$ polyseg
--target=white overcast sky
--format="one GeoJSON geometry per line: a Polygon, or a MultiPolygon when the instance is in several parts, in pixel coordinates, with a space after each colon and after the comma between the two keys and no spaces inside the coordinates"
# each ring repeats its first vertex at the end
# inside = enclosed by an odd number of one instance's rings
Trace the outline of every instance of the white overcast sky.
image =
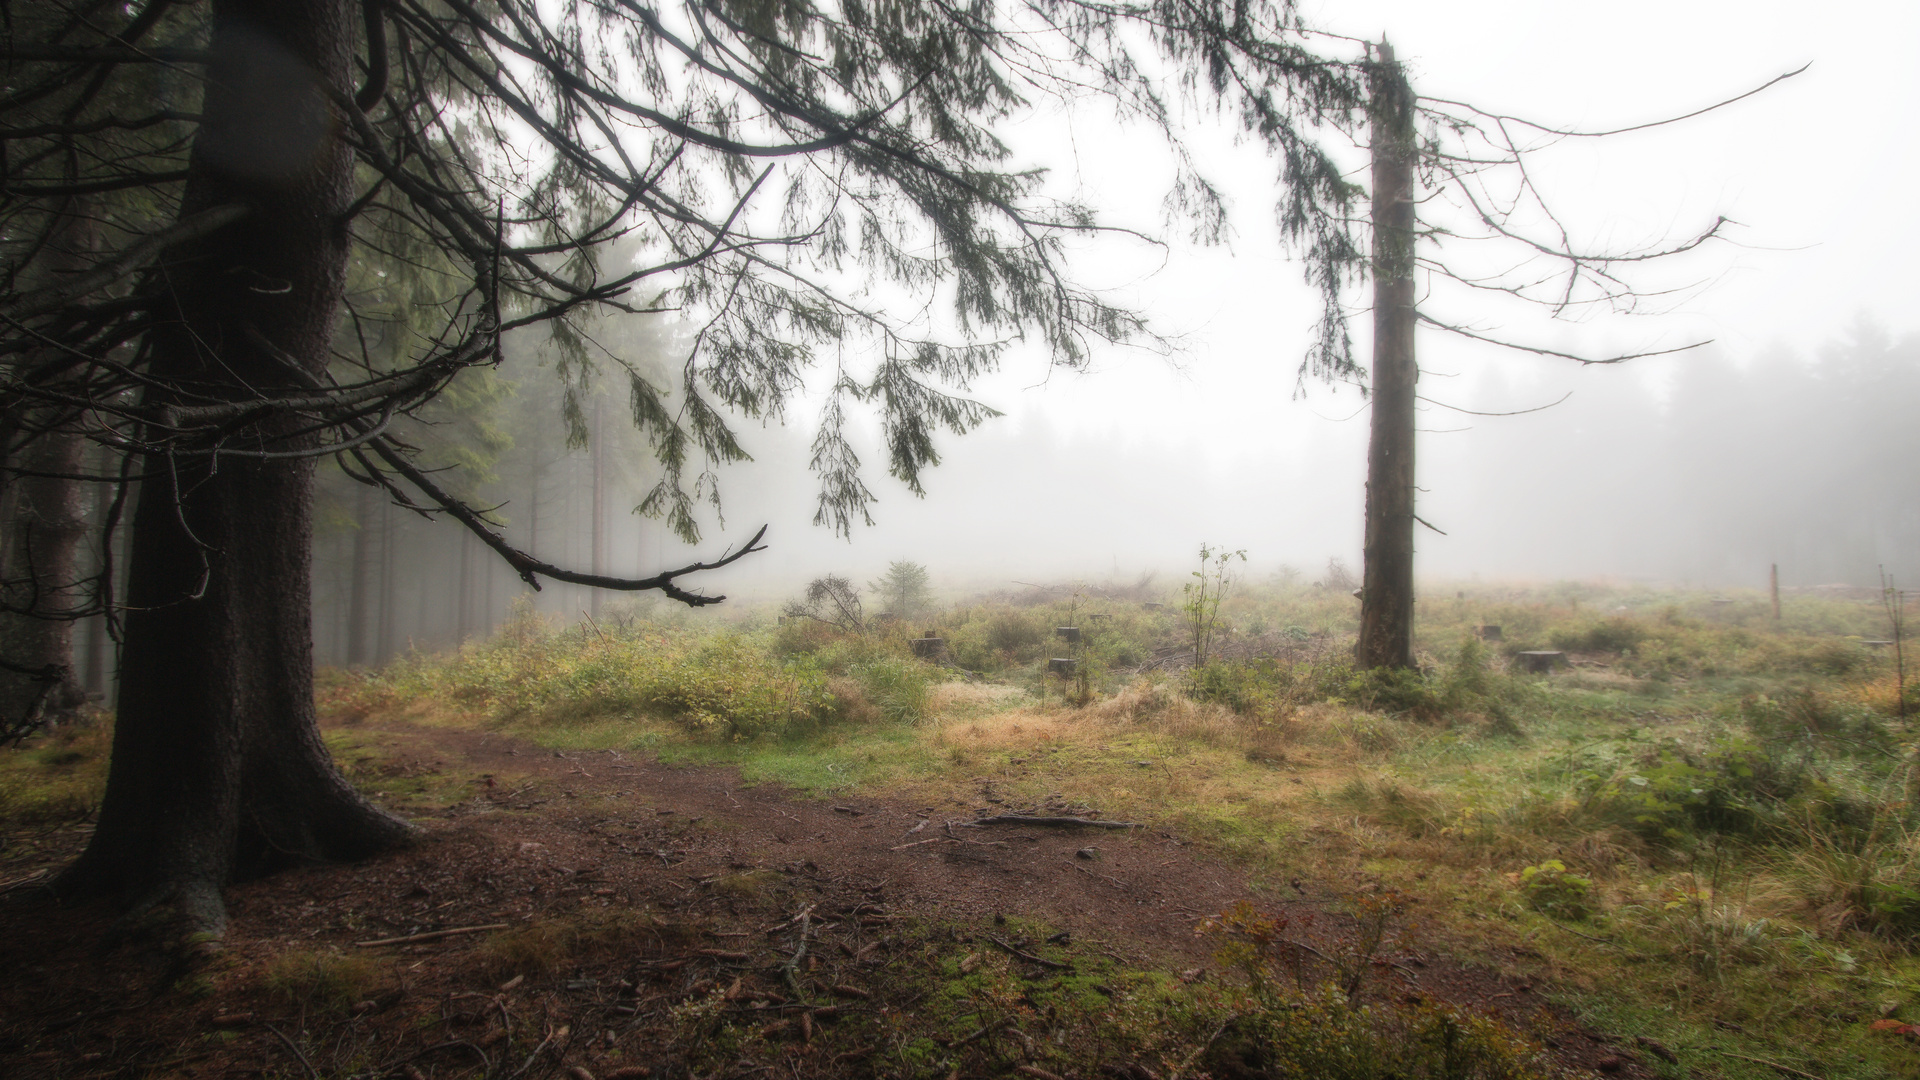
{"type": "MultiPolygon", "coordinates": [[[[1810,63],[1809,71],[1751,99],[1676,126],[1603,140],[1566,142],[1536,159],[1536,179],[1588,239],[1620,245],[1686,235],[1723,214],[1742,226],[1650,283],[1702,282],[1675,312],[1561,325],[1469,305],[1435,313],[1570,351],[1601,353],[1708,338],[1735,361],[1776,346],[1812,352],[1864,314],[1898,335],[1920,331],[1914,177],[1920,162],[1920,2],[1855,0],[1813,6],[1769,0],[1531,0],[1317,0],[1303,8],[1310,24],[1372,40],[1385,32],[1422,93],[1575,128],[1611,128],[1688,112],[1810,63]]],[[[762,434],[764,477],[734,485],[726,537],[770,520],[775,547],[732,587],[776,591],[828,569],[866,575],[901,557],[926,562],[949,583],[985,584],[1011,576],[1092,577],[1182,565],[1202,539],[1249,549],[1257,565],[1315,568],[1331,554],[1357,562],[1366,418],[1356,393],[1318,388],[1294,401],[1294,374],[1316,312],[1297,265],[1276,248],[1271,220],[1272,166],[1256,151],[1202,131],[1205,169],[1237,199],[1237,234],[1230,249],[1094,252],[1085,269],[1187,342],[1177,362],[1125,349],[1101,354],[1091,375],[1048,374],[1038,358],[1018,358],[978,392],[1009,415],[967,439],[951,440],[921,502],[882,474],[873,479],[881,525],[842,543],[807,524],[812,508],[790,468],[805,432],[762,434]]],[[[1526,408],[1611,378],[1654,398],[1681,359],[1640,362],[1631,369],[1584,369],[1421,333],[1422,391],[1472,409],[1526,408]]],[[[1039,153],[1067,145],[1055,183],[1105,206],[1123,223],[1153,227],[1164,162],[1099,114],[1045,116],[1012,140],[1039,153]]],[[[1450,455],[1489,423],[1432,410],[1422,418],[1427,435],[1421,449],[1422,514],[1446,515],[1451,494],[1489,481],[1448,472],[1450,455]]],[[[1430,574],[1605,574],[1605,560],[1517,567],[1488,564],[1471,523],[1456,520],[1448,538],[1422,536],[1422,570],[1430,574]]],[[[1366,318],[1354,320],[1364,357],[1366,318]]]]}

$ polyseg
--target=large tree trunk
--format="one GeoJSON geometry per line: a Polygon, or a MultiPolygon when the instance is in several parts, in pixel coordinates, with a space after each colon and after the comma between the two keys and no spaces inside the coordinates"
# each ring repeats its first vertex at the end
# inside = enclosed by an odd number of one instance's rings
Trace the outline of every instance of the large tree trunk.
{"type": "MultiPolygon", "coordinates": [[[[313,703],[310,564],[313,458],[215,457],[187,446],[151,457],[135,515],[119,711],[107,789],[89,848],[56,885],[64,893],[104,892],[139,908],[160,902],[174,907],[192,929],[217,932],[225,925],[220,889],[227,881],[298,861],[358,858],[409,840],[414,829],[362,798],[339,774],[321,742],[313,703]]],[[[352,162],[324,88],[348,88],[354,6],[341,0],[219,0],[213,10],[212,62],[181,214],[236,202],[252,207],[252,216],[170,256],[166,269],[173,293],[152,334],[152,375],[178,393],[152,392],[150,405],[175,397],[220,400],[302,388],[323,372],[342,287],[347,238],[340,214],[349,201],[352,162]]],[[[314,444],[299,418],[283,417],[248,427],[221,444],[228,451],[300,449],[314,444]]]]}
{"type": "Polygon", "coordinates": [[[1413,274],[1415,237],[1413,97],[1389,45],[1382,41],[1371,81],[1372,198],[1374,305],[1373,380],[1365,528],[1361,627],[1355,657],[1361,668],[1403,668],[1412,666],[1413,584],[1415,509],[1415,389],[1418,372],[1414,353],[1415,297],[1413,274]]]}

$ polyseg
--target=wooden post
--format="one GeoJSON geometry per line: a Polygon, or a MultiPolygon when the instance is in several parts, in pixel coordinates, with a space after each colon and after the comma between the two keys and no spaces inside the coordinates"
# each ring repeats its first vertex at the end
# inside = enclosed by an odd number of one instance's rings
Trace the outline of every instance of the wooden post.
{"type": "Polygon", "coordinates": [[[1368,465],[1361,623],[1355,658],[1362,668],[1404,668],[1412,666],[1415,403],[1417,369],[1414,346],[1415,313],[1414,264],[1415,227],[1413,95],[1389,44],[1382,40],[1369,76],[1372,168],[1372,271],[1374,286],[1371,428],[1368,465]]]}
{"type": "Polygon", "coordinates": [[[1778,566],[1775,562],[1771,565],[1770,578],[1770,589],[1773,619],[1777,621],[1781,619],[1781,604],[1780,599],[1778,566]]]}

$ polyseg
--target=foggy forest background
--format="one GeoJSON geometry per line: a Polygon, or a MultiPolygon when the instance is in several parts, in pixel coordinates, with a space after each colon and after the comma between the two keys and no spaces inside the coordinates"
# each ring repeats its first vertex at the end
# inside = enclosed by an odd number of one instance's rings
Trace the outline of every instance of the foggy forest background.
{"type": "MultiPolygon", "coordinates": [[[[1334,559],[1358,571],[1366,414],[1351,387],[1271,401],[1273,432],[1316,426],[1268,454],[1225,452],[1190,434],[1163,432],[1152,413],[1107,417],[1108,427],[1067,431],[1039,407],[998,419],[968,437],[947,439],[924,501],[879,477],[878,525],[844,540],[815,525],[806,418],[741,428],[754,461],[719,469],[723,514],[704,513],[702,538],[691,546],[634,509],[660,476],[649,449],[631,427],[623,384],[602,376],[578,402],[591,438],[570,445],[553,352],[543,340],[518,337],[501,369],[464,376],[407,434],[457,489],[492,507],[512,542],[558,564],[633,577],[716,554],[768,523],[770,549],[702,582],[733,602],[677,617],[722,618],[797,594],[812,577],[831,572],[866,582],[900,558],[924,564],[949,598],[1019,589],[1019,581],[1136,581],[1149,574],[1176,591],[1201,541],[1248,548],[1250,578],[1314,585],[1334,559]]],[[[1774,348],[1743,357],[1715,349],[1573,372],[1571,397],[1548,409],[1494,418],[1429,407],[1422,415],[1421,515],[1447,535],[1421,530],[1419,575],[1429,583],[1577,578],[1718,589],[1764,588],[1773,563],[1785,588],[1874,585],[1882,568],[1904,582],[1920,580],[1920,435],[1911,404],[1920,400],[1920,337],[1895,338],[1862,315],[1815,351],[1774,348]]],[[[315,651],[319,664],[379,663],[410,649],[432,650],[491,633],[521,597],[563,620],[685,610],[657,600],[552,584],[535,595],[463,529],[410,511],[324,467],[316,543],[315,651]]],[[[1540,359],[1483,358],[1459,373],[1427,371],[1453,400],[1529,402],[1562,394],[1540,359]]],[[[663,374],[674,369],[684,342],[662,321],[626,320],[588,327],[593,342],[663,374]]],[[[106,691],[112,651],[95,625],[79,641],[90,688],[106,691]]],[[[1124,369],[1084,378],[1129,379],[1124,369]]]]}

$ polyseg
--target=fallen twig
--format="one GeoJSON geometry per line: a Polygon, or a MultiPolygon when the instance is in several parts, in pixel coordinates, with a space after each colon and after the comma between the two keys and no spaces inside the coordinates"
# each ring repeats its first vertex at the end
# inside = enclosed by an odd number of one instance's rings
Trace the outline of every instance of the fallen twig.
{"type": "Polygon", "coordinates": [[[1554,919],[1549,918],[1549,922],[1556,927],[1572,935],[1600,945],[1616,948],[1621,948],[1615,942],[1578,931],[1554,919]]]}
{"type": "Polygon", "coordinates": [[[1053,961],[1024,951],[1003,940],[991,935],[983,935],[987,940],[1015,957],[1055,970],[1071,970],[1071,964],[1053,961]]]}
{"type": "Polygon", "coordinates": [[[1010,1018],[985,1025],[950,1045],[951,1049],[965,1046],[1001,1028],[1012,1025],[1014,1021],[1010,1018]]]}
{"type": "Polygon", "coordinates": [[[505,930],[511,926],[507,923],[489,924],[433,931],[393,938],[356,942],[357,947],[374,947],[430,941],[455,936],[498,930],[505,930]]]}
{"type": "Polygon", "coordinates": [[[1168,1080],[1176,1080],[1202,1056],[1225,1031],[1229,1027],[1240,1019],[1239,1014],[1234,1014],[1221,1023],[1201,1046],[1192,1051],[1168,1076],[1168,1080]]]}
{"type": "Polygon", "coordinates": [[[312,1080],[321,1080],[319,1073],[303,1051],[289,1038],[271,1023],[263,1025],[283,1043],[302,1065],[312,1080]]]}
{"type": "Polygon", "coordinates": [[[1124,882],[1106,875],[1100,874],[1069,860],[1062,860],[1076,870],[1099,879],[1107,881],[1124,890],[1130,891],[1131,887],[1124,882]]]}
{"type": "Polygon", "coordinates": [[[1064,816],[1041,817],[1016,814],[1002,814],[960,823],[964,826],[975,827],[996,824],[1018,824],[1052,826],[1084,826],[1102,828],[1145,828],[1145,824],[1130,822],[1119,822],[1064,816]]]}
{"type": "MultiPolygon", "coordinates": [[[[792,991],[796,1000],[804,1004],[806,1000],[806,995],[798,976],[798,966],[804,961],[808,948],[808,935],[812,913],[816,905],[810,904],[801,910],[792,922],[798,925],[797,944],[794,954],[783,967],[784,980],[792,991]]],[[[810,1027],[806,1032],[810,1036],[810,1027]]]]}
{"type": "MultiPolygon", "coordinates": [[[[1005,842],[999,841],[988,842],[976,841],[956,836],[952,833],[955,822],[947,821],[945,827],[948,836],[953,842],[971,844],[982,846],[1007,846],[1005,842]]],[[[967,827],[972,824],[963,822],[962,826],[967,827]]]]}
{"type": "Polygon", "coordinates": [[[21,888],[34,884],[50,877],[52,873],[51,868],[45,868],[21,878],[0,885],[0,894],[8,893],[21,888]]]}
{"type": "Polygon", "coordinates": [[[1714,1052],[1738,1059],[1767,1066],[1783,1074],[1808,1080],[1825,1080],[1823,1078],[1813,1074],[1794,1069],[1779,1063],[1765,1059],[1723,1050],[1715,1050],[1714,1052]]]}

